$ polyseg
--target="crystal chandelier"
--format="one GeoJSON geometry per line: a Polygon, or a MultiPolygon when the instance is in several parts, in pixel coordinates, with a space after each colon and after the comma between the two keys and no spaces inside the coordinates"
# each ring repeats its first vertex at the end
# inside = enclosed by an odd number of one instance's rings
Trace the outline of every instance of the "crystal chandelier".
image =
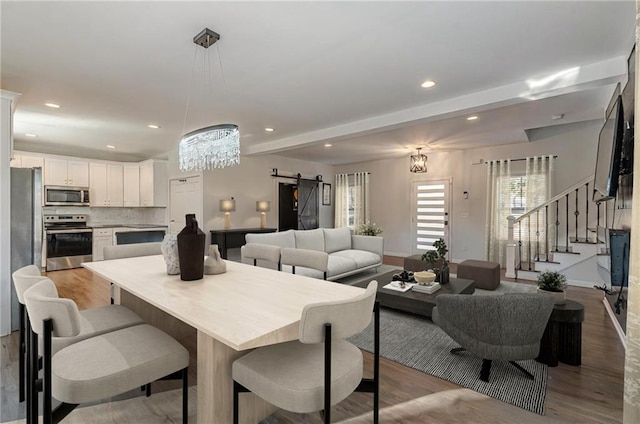
{"type": "MultiPolygon", "coordinates": [[[[231,124],[219,124],[195,130],[183,135],[179,145],[179,166],[181,171],[194,171],[210,170],[216,168],[223,168],[239,164],[240,160],[239,130],[237,125],[231,124]]],[[[194,43],[206,49],[220,40],[220,35],[206,28],[193,38],[194,43]]],[[[185,127],[189,103],[187,100],[187,109],[185,113],[185,127]]],[[[223,67],[218,53],[221,72],[223,67]]],[[[194,58],[194,70],[195,68],[195,56],[194,58]]]]}

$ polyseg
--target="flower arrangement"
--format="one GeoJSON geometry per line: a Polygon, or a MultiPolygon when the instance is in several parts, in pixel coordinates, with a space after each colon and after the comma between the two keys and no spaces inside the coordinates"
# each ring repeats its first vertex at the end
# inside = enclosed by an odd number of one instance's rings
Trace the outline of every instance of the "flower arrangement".
{"type": "Polygon", "coordinates": [[[566,276],[555,271],[543,271],[538,277],[537,281],[538,287],[542,290],[553,292],[564,292],[567,286],[567,282],[566,276]]]}
{"type": "Polygon", "coordinates": [[[367,221],[366,222],[362,224],[357,228],[356,233],[357,234],[359,235],[376,236],[382,233],[383,232],[382,228],[381,228],[374,223],[369,223],[371,222],[367,221]]]}

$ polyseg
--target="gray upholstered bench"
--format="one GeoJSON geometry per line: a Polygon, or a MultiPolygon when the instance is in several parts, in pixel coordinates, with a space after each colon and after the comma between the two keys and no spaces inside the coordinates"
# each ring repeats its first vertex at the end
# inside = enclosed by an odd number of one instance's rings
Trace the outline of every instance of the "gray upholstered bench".
{"type": "Polygon", "coordinates": [[[475,280],[475,287],[479,289],[490,290],[495,290],[500,283],[500,264],[492,262],[476,260],[465,260],[457,266],[457,278],[470,279],[475,280]]]}

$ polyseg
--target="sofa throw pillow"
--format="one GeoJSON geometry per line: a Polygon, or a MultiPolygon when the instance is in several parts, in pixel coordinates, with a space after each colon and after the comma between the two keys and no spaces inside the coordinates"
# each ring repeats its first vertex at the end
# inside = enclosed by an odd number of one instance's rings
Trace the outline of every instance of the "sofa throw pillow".
{"type": "Polygon", "coordinates": [[[322,230],[324,231],[325,251],[328,253],[344,250],[351,249],[351,229],[348,227],[343,227],[341,228],[330,229],[326,228],[322,230]]]}
{"type": "Polygon", "coordinates": [[[299,249],[307,249],[311,250],[324,251],[324,235],[321,229],[316,229],[312,230],[295,230],[295,240],[296,244],[295,247],[299,249]]]}

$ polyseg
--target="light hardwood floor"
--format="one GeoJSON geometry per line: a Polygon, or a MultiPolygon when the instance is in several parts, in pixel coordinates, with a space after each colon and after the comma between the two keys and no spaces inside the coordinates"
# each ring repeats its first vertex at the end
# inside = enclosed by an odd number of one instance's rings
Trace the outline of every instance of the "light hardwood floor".
{"type": "MultiPolygon", "coordinates": [[[[583,341],[582,366],[575,367],[560,363],[558,367],[550,368],[545,416],[537,415],[382,358],[381,363],[381,406],[380,418],[382,423],[609,423],[622,423],[624,350],[602,304],[602,293],[592,289],[569,287],[568,297],[585,305],[585,320],[583,324],[583,341]]],[[[61,296],[74,299],[81,309],[108,304],[109,288],[106,281],[83,269],[48,273],[49,277],[55,281],[61,296]]],[[[371,422],[372,395],[356,393],[333,409],[333,421],[352,424],[371,422]]],[[[2,338],[2,402],[14,402],[10,398],[15,396],[15,390],[6,390],[5,382],[15,385],[10,369],[15,367],[17,351],[17,339],[15,335],[2,338]]],[[[280,411],[275,416],[281,424],[308,423],[322,423],[318,414],[298,415],[280,411]]],[[[402,267],[402,258],[385,257],[385,263],[402,267]]],[[[372,369],[371,355],[365,352],[365,373],[372,369]]],[[[455,273],[455,264],[453,264],[451,272],[455,273]]]]}

